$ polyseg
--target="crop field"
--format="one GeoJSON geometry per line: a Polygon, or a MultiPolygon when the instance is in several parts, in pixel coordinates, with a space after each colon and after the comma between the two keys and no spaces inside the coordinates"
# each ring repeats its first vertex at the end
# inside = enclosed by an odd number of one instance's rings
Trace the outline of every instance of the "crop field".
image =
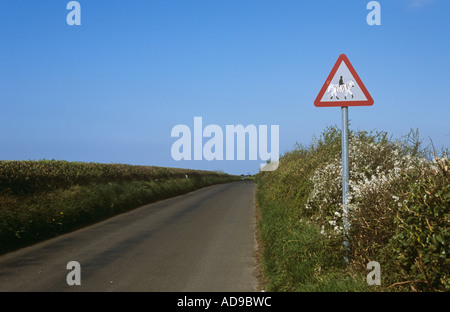
{"type": "Polygon", "coordinates": [[[218,172],[149,166],[136,166],[120,164],[108,164],[73,162],[49,160],[37,161],[0,161],[0,254],[61,234],[154,201],[186,193],[205,186],[232,181],[241,178],[218,172]]]}

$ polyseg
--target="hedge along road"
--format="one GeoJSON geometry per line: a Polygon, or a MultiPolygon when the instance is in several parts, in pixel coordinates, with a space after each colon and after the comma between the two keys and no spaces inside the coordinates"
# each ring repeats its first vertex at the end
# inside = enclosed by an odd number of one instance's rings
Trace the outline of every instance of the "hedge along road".
{"type": "Polygon", "coordinates": [[[190,193],[144,206],[93,225],[26,248],[0,256],[0,291],[256,291],[257,281],[254,270],[256,262],[253,256],[256,248],[255,231],[255,185],[251,182],[242,181],[207,187],[190,193]],[[77,261],[80,265],[81,285],[68,285],[65,277],[77,271],[65,268],[70,261],[77,261]]]}

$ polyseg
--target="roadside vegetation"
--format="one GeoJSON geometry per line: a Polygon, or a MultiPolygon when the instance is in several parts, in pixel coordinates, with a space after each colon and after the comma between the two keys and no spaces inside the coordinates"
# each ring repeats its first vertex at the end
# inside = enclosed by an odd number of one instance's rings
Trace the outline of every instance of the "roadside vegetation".
{"type": "Polygon", "coordinates": [[[73,230],[154,201],[186,193],[207,186],[241,179],[239,177],[217,172],[148,166],[135,166],[119,164],[106,164],[43,160],[38,161],[0,161],[0,254],[73,230]]]}
{"type": "Polygon", "coordinates": [[[450,281],[449,238],[450,178],[448,151],[436,152],[432,146],[423,147],[417,131],[412,131],[404,138],[394,139],[384,132],[351,131],[350,135],[349,148],[350,174],[349,237],[350,250],[346,264],[343,245],[341,159],[341,131],[336,127],[329,127],[309,146],[298,145],[295,149],[281,157],[278,169],[272,172],[259,172],[257,179],[257,201],[259,212],[259,240],[263,247],[262,266],[266,291],[450,291],[450,281]],[[381,286],[367,286],[366,277],[369,272],[365,266],[371,261],[378,261],[381,267],[381,286]]]}

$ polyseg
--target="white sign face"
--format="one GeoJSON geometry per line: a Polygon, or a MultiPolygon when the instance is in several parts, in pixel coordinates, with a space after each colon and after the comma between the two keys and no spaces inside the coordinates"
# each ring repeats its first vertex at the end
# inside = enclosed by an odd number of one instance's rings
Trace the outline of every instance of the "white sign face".
{"type": "Polygon", "coordinates": [[[345,63],[346,62],[341,62],[326,91],[321,99],[321,102],[325,102],[358,101],[367,101],[368,99],[364,94],[360,87],[345,63]]]}

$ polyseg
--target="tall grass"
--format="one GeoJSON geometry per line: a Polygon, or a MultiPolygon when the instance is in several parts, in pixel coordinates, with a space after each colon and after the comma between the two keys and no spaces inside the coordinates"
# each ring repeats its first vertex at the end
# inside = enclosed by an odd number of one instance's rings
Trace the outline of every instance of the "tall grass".
{"type": "Polygon", "coordinates": [[[123,165],[118,164],[74,163],[59,161],[35,161],[18,162],[0,161],[0,253],[4,253],[75,229],[154,201],[186,193],[205,186],[232,181],[239,178],[222,173],[182,169],[123,165]]]}
{"type": "Polygon", "coordinates": [[[318,140],[309,146],[298,145],[296,149],[283,155],[277,170],[273,172],[261,172],[258,176],[258,204],[261,214],[259,228],[264,249],[263,261],[269,289],[282,291],[303,290],[356,291],[369,290],[365,280],[367,263],[373,260],[381,263],[383,290],[414,290],[421,291],[448,290],[450,265],[448,257],[450,190],[447,152],[443,151],[439,156],[430,148],[423,148],[417,132],[412,132],[406,137],[394,140],[386,132],[350,132],[350,234],[350,245],[349,266],[344,262],[342,214],[341,155],[341,132],[335,127],[328,127],[318,140]]]}

